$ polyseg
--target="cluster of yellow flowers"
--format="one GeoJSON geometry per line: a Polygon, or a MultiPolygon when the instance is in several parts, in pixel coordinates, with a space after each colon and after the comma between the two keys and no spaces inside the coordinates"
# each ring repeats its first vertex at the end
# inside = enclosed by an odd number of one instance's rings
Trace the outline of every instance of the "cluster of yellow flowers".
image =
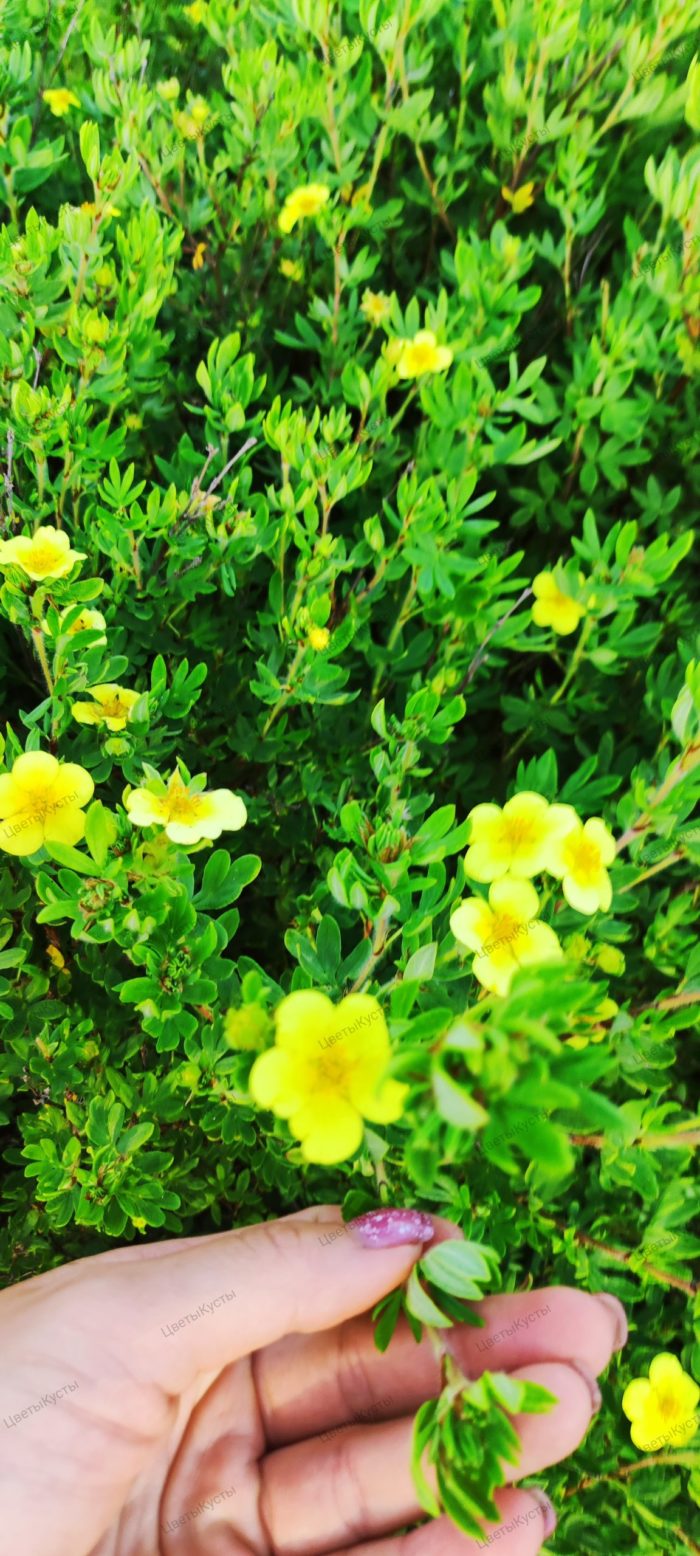
{"type": "Polygon", "coordinates": [[[554,930],[538,918],[539,899],[530,878],[545,871],[561,881],[563,893],[570,906],[585,915],[610,908],[612,889],[607,867],[615,860],[615,840],[600,817],[582,822],[571,805],[551,804],[538,793],[523,791],[508,801],[503,808],[493,804],[479,804],[470,811],[470,844],[465,859],[466,873],[473,879],[490,886],[488,901],[478,895],[465,900],[451,913],[450,926],[455,938],[474,954],[473,974],[486,990],[505,995],[518,967],[562,958],[563,952],[554,930]]]}
{"type": "MultiPolygon", "coordinates": [[[[0,774],[0,849],[17,856],[30,856],[47,842],[73,845],[82,839],[86,830],[83,808],[93,796],[94,784],[90,774],[79,764],[60,761],[48,752],[32,751],[18,756],[10,773],[0,774]]],[[[125,800],[128,817],[136,826],[161,826],[172,841],[190,845],[219,838],[223,830],[238,830],[248,819],[243,801],[229,789],[206,791],[185,783],[176,769],[166,785],[160,779],[130,792],[125,800]]],[[[87,554],[72,549],[67,533],[52,526],[41,526],[33,536],[20,535],[0,543],[0,568],[15,567],[35,584],[66,577],[87,554]]],[[[141,694],[111,682],[87,688],[91,701],[75,701],[70,710],[80,724],[105,726],[111,733],[124,729],[141,694]]],[[[88,629],[100,633],[95,642],[105,642],[105,617],[98,611],[83,607],[65,628],[67,637],[88,629]]],[[[70,606],[61,613],[60,629],[73,610],[70,606]]]]}
{"type": "MultiPolygon", "coordinates": [[[[83,838],[85,831],[84,809],[95,791],[92,776],[79,764],[61,761],[48,752],[30,751],[17,757],[10,772],[0,775],[0,849],[19,858],[32,855],[47,842],[73,846],[83,838]]],[[[158,826],[164,828],[166,836],[176,843],[187,845],[218,839],[224,830],[239,830],[248,818],[243,800],[228,789],[205,791],[184,783],[177,769],[167,784],[155,781],[128,793],[125,803],[130,822],[138,826],[158,826]]]]}

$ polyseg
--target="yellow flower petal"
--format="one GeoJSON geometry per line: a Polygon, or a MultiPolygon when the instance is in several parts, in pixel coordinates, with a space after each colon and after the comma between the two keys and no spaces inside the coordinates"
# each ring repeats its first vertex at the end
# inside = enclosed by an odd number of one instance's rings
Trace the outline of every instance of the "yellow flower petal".
{"type": "Polygon", "coordinates": [[[126,808],[129,819],[133,824],[147,826],[158,824],[162,825],[165,818],[166,798],[159,796],[144,788],[131,791],[126,800],[126,808]]]}
{"type": "Polygon", "coordinates": [[[511,876],[506,876],[492,884],[489,893],[489,904],[496,913],[509,915],[524,925],[536,918],[539,902],[537,892],[529,881],[517,879],[511,876]]]}
{"type": "Polygon", "coordinates": [[[85,817],[82,811],[75,805],[62,805],[53,812],[47,814],[44,824],[44,836],[46,840],[67,844],[72,846],[83,838],[85,831],[85,817]]]}
{"type": "Polygon", "coordinates": [[[674,1390],[686,1375],[677,1356],[672,1353],[658,1353],[651,1362],[649,1368],[649,1381],[654,1390],[661,1388],[669,1388],[674,1390]]]}
{"type": "Polygon", "coordinates": [[[350,1103],[339,1097],[308,1101],[290,1120],[291,1131],[302,1141],[302,1155],[307,1161],[325,1165],[331,1165],[345,1160],[356,1153],[362,1143],[363,1127],[361,1116],[350,1103]]]}
{"type": "Polygon", "coordinates": [[[493,919],[493,915],[487,903],[481,898],[472,897],[461,903],[452,913],[450,919],[450,928],[455,939],[471,951],[479,952],[489,937],[489,933],[493,919]]]}
{"type": "Polygon", "coordinates": [[[276,1042],[279,1047],[294,1055],[307,1054],[315,1058],[318,1052],[320,1041],[329,1036],[337,1025],[337,1011],[329,997],[317,990],[296,990],[282,999],[275,1012],[276,1042]]]}
{"type": "Polygon", "coordinates": [[[293,1057],[278,1048],[270,1048],[256,1059],[251,1070],[248,1083],[251,1096],[258,1106],[272,1109],[282,1117],[290,1117],[302,1104],[305,1095],[295,1086],[295,1071],[293,1057]]]}

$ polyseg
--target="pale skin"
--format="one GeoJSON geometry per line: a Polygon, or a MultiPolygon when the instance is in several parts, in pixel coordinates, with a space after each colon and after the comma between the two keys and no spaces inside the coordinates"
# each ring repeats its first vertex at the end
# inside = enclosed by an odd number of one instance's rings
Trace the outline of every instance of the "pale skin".
{"type": "MultiPolygon", "coordinates": [[[[428,1338],[420,1345],[401,1327],[383,1356],[374,1346],[369,1310],[405,1278],[423,1250],[420,1244],[364,1249],[344,1229],[338,1206],[321,1206],[278,1221],[212,1236],[120,1248],[28,1279],[0,1294],[3,1365],[0,1387],[0,1516],[5,1549],[30,1556],[338,1556],[471,1556],[480,1547],[441,1518],[405,1534],[395,1532],[424,1517],[416,1498],[409,1465],[412,1418],[419,1404],[440,1390],[438,1364],[428,1338]],[[182,1325],[180,1319],[232,1290],[235,1296],[182,1325]],[[45,1395],[61,1390],[60,1398],[36,1408],[45,1395]]],[[[516,1418],[523,1454],[509,1481],[535,1475],[577,1449],[595,1412],[591,1378],[606,1367],[619,1340],[613,1302],[566,1287],[489,1297],[479,1306],[488,1326],[448,1331],[453,1353],[470,1378],[489,1368],[541,1383],[560,1401],[550,1414],[516,1418]]],[[[542,1510],[529,1491],[510,1485],[496,1496],[504,1528],[493,1548],[503,1556],[534,1556],[543,1543],[542,1510]]],[[[454,1226],[435,1217],[436,1241],[463,1235],[454,1226]]]]}

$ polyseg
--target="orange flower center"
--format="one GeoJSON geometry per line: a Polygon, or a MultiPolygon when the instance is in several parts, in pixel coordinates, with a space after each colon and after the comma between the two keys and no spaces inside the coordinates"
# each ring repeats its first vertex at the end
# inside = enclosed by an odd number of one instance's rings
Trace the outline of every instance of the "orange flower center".
{"type": "Polygon", "coordinates": [[[199,818],[202,809],[203,797],[199,795],[191,795],[185,787],[179,787],[169,793],[166,803],[169,821],[173,821],[188,824],[199,818]]]}
{"type": "Polygon", "coordinates": [[[500,829],[500,841],[502,846],[516,852],[520,849],[534,846],[539,840],[539,828],[531,818],[520,815],[509,817],[503,816],[500,829]]]}
{"type": "Polygon", "coordinates": [[[601,856],[599,846],[585,836],[575,836],[565,841],[564,846],[564,854],[568,869],[578,880],[588,884],[594,884],[601,871],[601,856]]]}
{"type": "Polygon", "coordinates": [[[55,567],[62,558],[53,544],[49,542],[34,542],[29,560],[31,565],[35,570],[48,571],[55,567]]]}
{"type": "Polygon", "coordinates": [[[317,195],[306,193],[298,196],[296,201],[299,211],[304,215],[313,215],[319,207],[320,202],[317,195]]]}
{"type": "Polygon", "coordinates": [[[427,370],[433,365],[435,349],[430,343],[419,343],[410,346],[410,361],[413,368],[418,371],[423,371],[427,370]]]}
{"type": "Polygon", "coordinates": [[[488,954],[496,950],[501,950],[513,946],[526,927],[511,914],[504,912],[494,916],[484,948],[488,954]]]}
{"type": "Polygon", "coordinates": [[[118,693],[111,698],[104,701],[100,701],[100,708],[104,716],[110,718],[122,718],[127,714],[128,710],[127,705],[121,701],[121,695],[118,693]]]}

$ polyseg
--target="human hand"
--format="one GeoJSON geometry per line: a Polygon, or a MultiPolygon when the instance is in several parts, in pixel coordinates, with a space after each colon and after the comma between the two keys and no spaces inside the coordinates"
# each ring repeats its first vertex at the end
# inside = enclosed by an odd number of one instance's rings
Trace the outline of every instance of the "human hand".
{"type": "MultiPolygon", "coordinates": [[[[396,1540],[393,1532],[423,1517],[409,1470],[413,1415],[422,1402],[440,1391],[439,1367],[427,1336],[419,1346],[401,1324],[385,1355],[375,1349],[369,1309],[406,1278],[428,1241],[462,1235],[448,1222],[407,1211],[379,1212],[346,1227],[336,1206],[321,1206],[272,1222],[221,1234],[123,1248],[74,1262],[21,1283],[0,1294],[0,1325],[6,1358],[0,1389],[0,1509],[5,1548],[22,1556],[311,1556],[342,1551],[355,1556],[470,1556],[480,1547],[441,1517],[396,1540]]],[[[546,1386],[559,1400],[549,1414],[515,1418],[523,1449],[516,1477],[530,1476],[571,1453],[579,1445],[599,1401],[595,1378],[627,1336],[623,1310],[617,1300],[556,1287],[487,1298],[478,1306],[487,1328],[457,1326],[449,1332],[450,1347],[466,1375],[501,1369],[546,1386]]],[[[484,1540],[498,1538],[499,1556],[534,1556],[554,1526],[542,1494],[508,1487],[495,1495],[503,1525],[485,1527],[484,1540]]]]}

